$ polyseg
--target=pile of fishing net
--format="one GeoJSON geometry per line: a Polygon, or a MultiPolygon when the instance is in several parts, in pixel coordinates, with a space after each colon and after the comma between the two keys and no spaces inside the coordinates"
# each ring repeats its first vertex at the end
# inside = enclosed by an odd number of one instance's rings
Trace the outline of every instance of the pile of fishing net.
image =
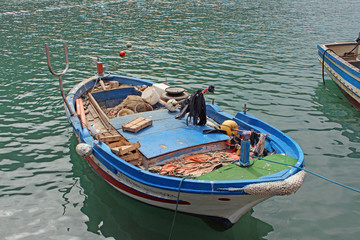
{"type": "Polygon", "coordinates": [[[305,178],[306,173],[304,170],[300,171],[294,175],[288,178],[283,181],[271,182],[267,182],[247,185],[244,189],[245,193],[252,195],[289,195],[295,193],[302,185],[305,178]]]}
{"type": "Polygon", "coordinates": [[[185,157],[181,159],[177,159],[170,162],[162,166],[150,167],[149,171],[157,173],[163,175],[175,176],[180,177],[198,177],[221,167],[230,164],[235,160],[239,159],[239,156],[237,154],[226,152],[217,152],[210,154],[198,154],[185,157]]]}
{"type": "Polygon", "coordinates": [[[118,105],[110,109],[107,109],[106,113],[109,118],[111,119],[122,116],[129,115],[136,113],[148,111],[152,111],[153,109],[151,105],[145,101],[142,97],[135,95],[129,95],[118,105]]]}

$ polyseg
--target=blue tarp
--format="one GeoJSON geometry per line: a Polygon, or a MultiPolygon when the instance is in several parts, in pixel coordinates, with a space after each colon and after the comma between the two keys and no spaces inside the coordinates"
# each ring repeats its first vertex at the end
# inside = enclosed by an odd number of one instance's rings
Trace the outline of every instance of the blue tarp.
{"type": "Polygon", "coordinates": [[[170,152],[202,144],[225,140],[230,139],[227,135],[220,133],[203,134],[203,130],[212,129],[207,126],[193,126],[190,122],[187,127],[185,119],[175,119],[175,115],[179,112],[170,113],[167,109],[158,110],[134,114],[108,120],[129,142],[135,142],[139,141],[141,147],[139,149],[141,153],[150,159],[170,152]],[[122,125],[138,117],[141,117],[152,120],[152,126],[147,127],[136,133],[125,131],[122,130],[122,125]]]}

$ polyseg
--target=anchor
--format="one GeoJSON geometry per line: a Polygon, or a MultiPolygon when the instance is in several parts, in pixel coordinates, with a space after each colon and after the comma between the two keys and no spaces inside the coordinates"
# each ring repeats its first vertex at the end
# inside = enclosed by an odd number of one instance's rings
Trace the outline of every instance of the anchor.
{"type": "Polygon", "coordinates": [[[53,75],[58,77],[59,78],[59,82],[61,94],[63,99],[65,103],[67,108],[72,116],[74,115],[74,113],[70,107],[69,103],[68,102],[65,97],[63,89],[62,78],[63,75],[68,71],[69,67],[68,55],[67,50],[67,45],[68,44],[64,43],[65,61],[66,65],[64,70],[62,72],[56,73],[53,70],[51,66],[49,51],[49,48],[47,43],[45,43],[45,47],[46,51],[47,61],[49,70],[53,75]]]}

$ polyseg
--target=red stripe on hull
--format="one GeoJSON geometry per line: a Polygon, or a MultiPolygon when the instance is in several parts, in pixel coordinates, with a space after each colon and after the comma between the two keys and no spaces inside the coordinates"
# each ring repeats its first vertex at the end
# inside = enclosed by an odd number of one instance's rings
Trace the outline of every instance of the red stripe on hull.
{"type": "MultiPolygon", "coordinates": [[[[127,192],[133,195],[146,199],[159,202],[165,203],[176,204],[177,200],[172,200],[164,199],[153,196],[140,192],[121,183],[117,181],[112,177],[105,172],[96,164],[95,163],[91,157],[85,157],[85,158],[97,173],[105,180],[118,188],[127,192]]],[[[186,201],[181,201],[181,199],[178,203],[178,204],[185,205],[190,205],[190,203],[186,201]]]]}
{"type": "Polygon", "coordinates": [[[348,100],[359,109],[360,109],[360,103],[345,91],[341,88],[340,87],[341,92],[345,95],[348,100]]]}

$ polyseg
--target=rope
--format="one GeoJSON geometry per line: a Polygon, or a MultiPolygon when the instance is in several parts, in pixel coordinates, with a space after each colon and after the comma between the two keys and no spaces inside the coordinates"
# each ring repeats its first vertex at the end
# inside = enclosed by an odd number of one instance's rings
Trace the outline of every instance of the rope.
{"type": "Polygon", "coordinates": [[[99,80],[102,80],[102,77],[98,77],[95,81],[95,82],[90,91],[88,92],[91,93],[93,92],[95,87],[96,87],[97,83],[101,81],[99,80]]]}
{"type": "Polygon", "coordinates": [[[344,56],[345,58],[348,54],[349,55],[359,46],[360,42],[359,40],[356,45],[350,52],[346,52],[345,51],[344,56]]]}
{"type": "Polygon", "coordinates": [[[306,169],[302,167],[300,167],[293,165],[285,163],[278,162],[271,160],[255,156],[251,155],[251,157],[257,158],[261,160],[263,160],[274,163],[289,166],[294,167],[304,171],[318,177],[335,184],[353,191],[360,193],[360,190],[353,188],[335,181],[320,175],[316,173],[306,169]]]}
{"type": "Polygon", "coordinates": [[[176,207],[175,210],[172,224],[168,240],[171,240],[175,224],[177,214],[178,210],[178,205],[180,197],[180,191],[183,181],[187,178],[185,177],[181,179],[178,190],[178,194],[176,203],[176,207]]]}
{"type": "Polygon", "coordinates": [[[325,56],[326,52],[330,51],[334,53],[335,54],[336,54],[332,49],[328,49],[324,51],[322,58],[322,78],[323,84],[326,89],[334,94],[334,95],[339,97],[339,98],[343,100],[342,98],[333,92],[329,89],[327,87],[325,83],[325,76],[324,72],[325,68],[325,56]]]}

